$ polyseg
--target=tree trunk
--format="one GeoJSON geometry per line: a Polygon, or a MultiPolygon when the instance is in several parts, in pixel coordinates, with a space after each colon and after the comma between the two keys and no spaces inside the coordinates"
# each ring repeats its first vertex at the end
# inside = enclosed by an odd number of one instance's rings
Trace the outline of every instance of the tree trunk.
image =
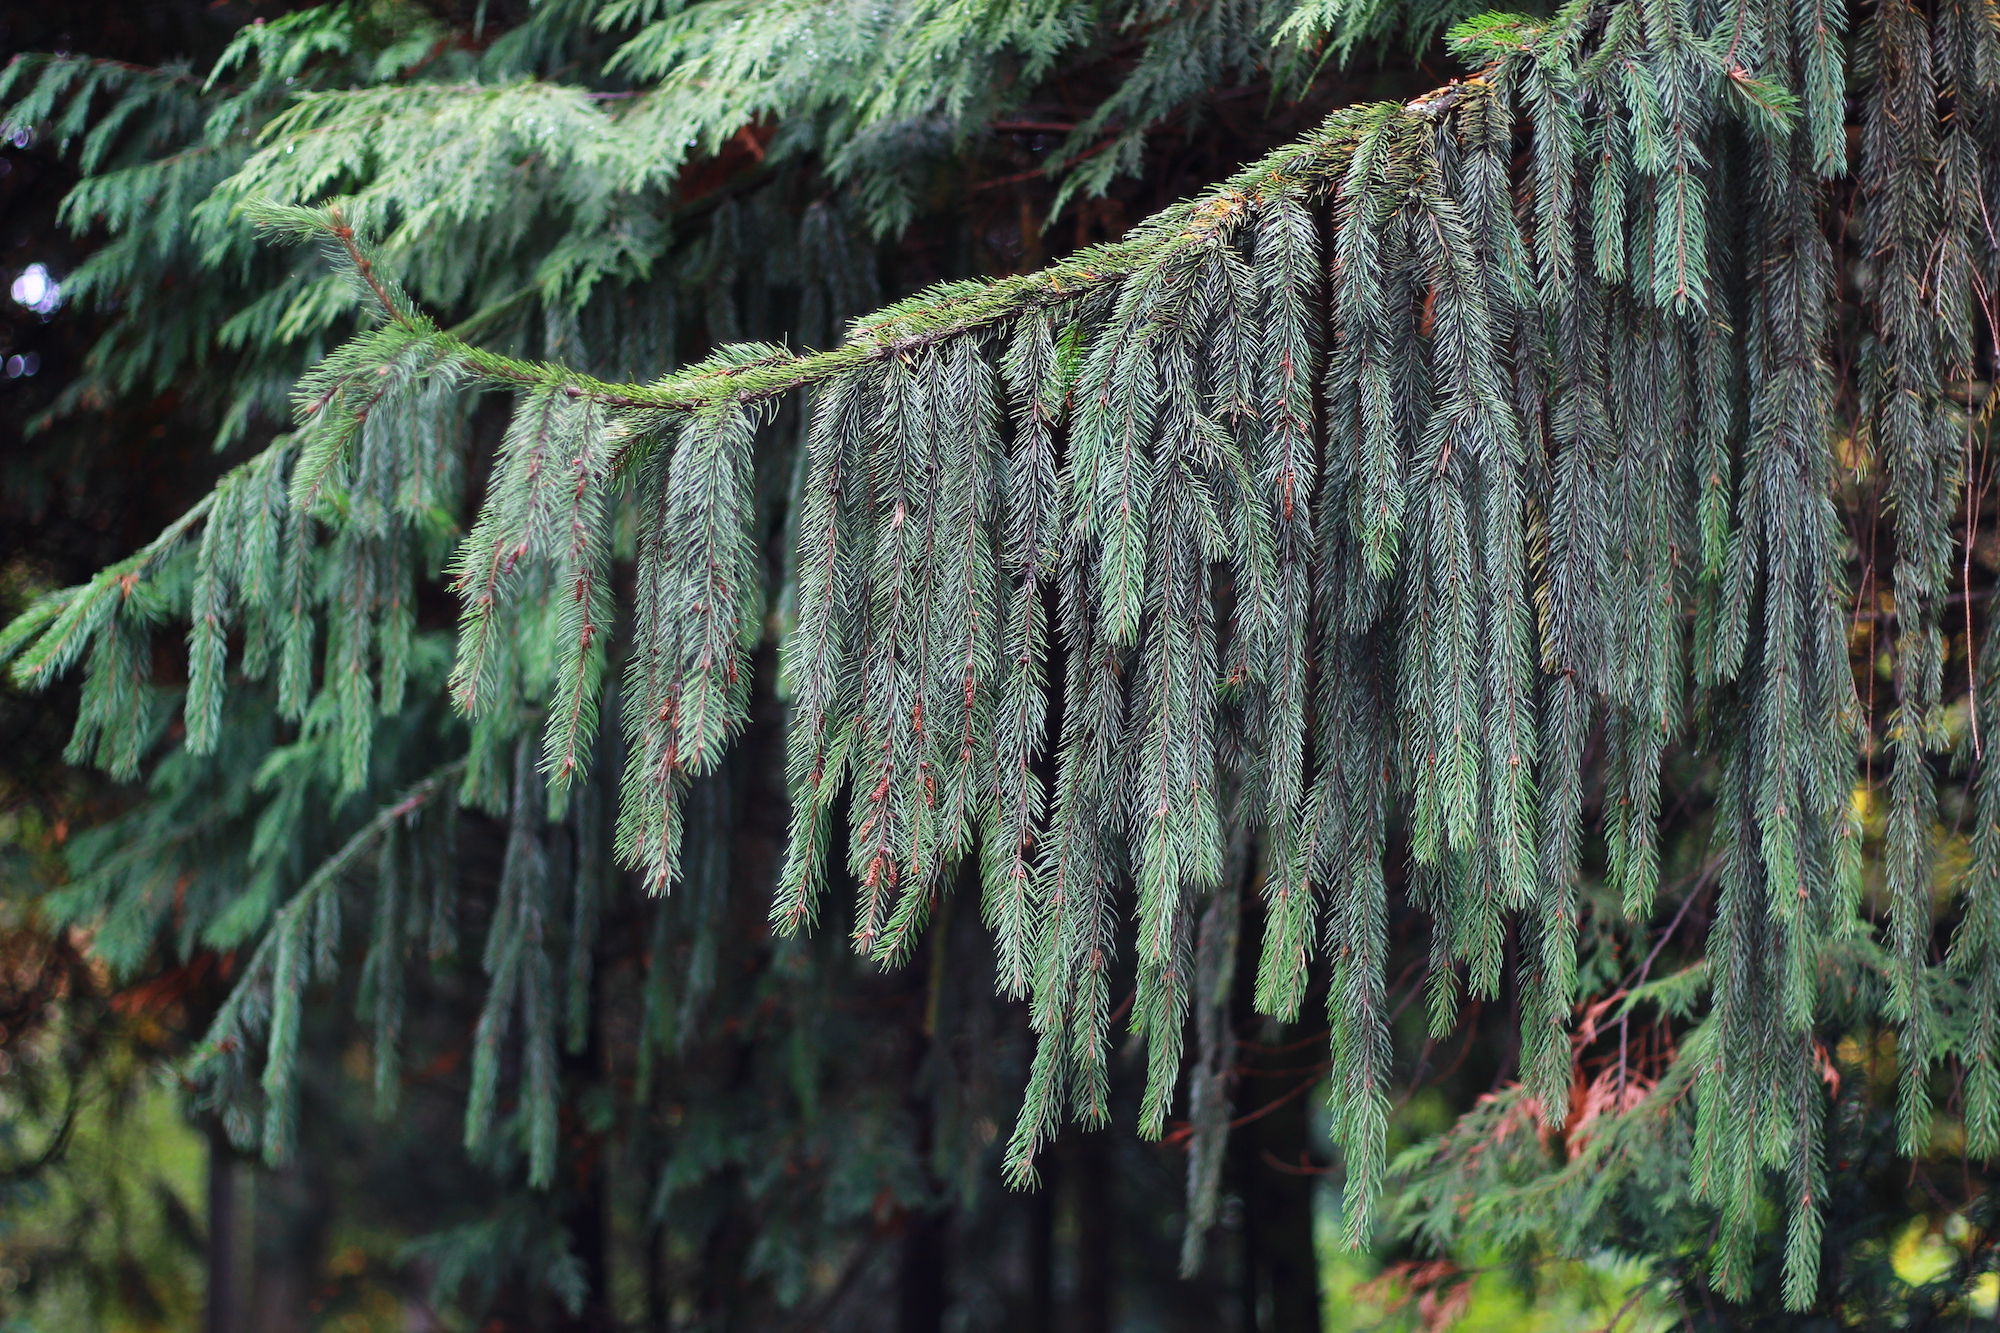
{"type": "Polygon", "coordinates": [[[1055,1257],[1056,1195],[1059,1179],[1055,1174],[1056,1154],[1045,1154],[1047,1165],[1042,1183],[1028,1197],[1024,1210],[1027,1286],[1025,1329],[1051,1330],[1055,1323],[1055,1257]]]}
{"type": "MultiPolygon", "coordinates": [[[[581,1258],[586,1285],[584,1302],[574,1317],[565,1321],[564,1327],[577,1333],[609,1333],[617,1326],[612,1297],[612,1233],[605,1157],[613,1148],[603,1135],[572,1134],[568,1151],[579,1159],[571,1169],[581,1177],[578,1191],[566,1212],[565,1221],[574,1251],[581,1258]]],[[[604,971],[599,958],[591,973],[590,1018],[587,1040],[581,1052],[564,1052],[561,1059],[565,1081],[573,1089],[609,1079],[602,1028],[604,971]]]]}
{"type": "Polygon", "coordinates": [[[574,1250],[582,1262],[586,1286],[584,1301],[575,1316],[564,1321],[564,1327],[577,1333],[610,1333],[616,1325],[611,1296],[610,1237],[601,1158],[589,1171],[586,1182],[565,1219],[574,1250]]]}
{"type": "MultiPolygon", "coordinates": [[[[1237,1059],[1244,1072],[1233,1092],[1235,1116],[1256,1118],[1232,1129],[1226,1177],[1243,1204],[1240,1328],[1258,1333],[1319,1333],[1321,1314],[1318,1262],[1313,1230],[1314,1172],[1325,1164],[1312,1157],[1308,1118],[1312,1099],[1323,1094],[1323,1081],[1301,1090],[1300,1054],[1318,1044],[1310,1041],[1292,1050],[1313,1029],[1266,1019],[1256,1042],[1240,1044],[1237,1059]]],[[[1240,933],[1234,1013],[1251,1014],[1260,943],[1265,935],[1261,895],[1247,894],[1240,933]]],[[[1308,1015],[1324,1004],[1324,992],[1315,988],[1301,1008],[1308,1015]]]]}
{"type": "MultiPolygon", "coordinates": [[[[1264,1117],[1235,1131],[1238,1189],[1244,1203],[1244,1328],[1261,1333],[1319,1333],[1320,1297],[1313,1231],[1313,1176],[1284,1170],[1280,1166],[1301,1171],[1309,1166],[1307,1124],[1309,1091],[1294,1098],[1264,1117]]],[[[1265,1095],[1281,1095],[1286,1088],[1265,1095]]]]}
{"type": "Polygon", "coordinates": [[[646,1333],[669,1333],[671,1318],[671,1302],[666,1280],[665,1229],[656,1222],[646,1226],[643,1251],[646,1316],[646,1333]]]}
{"type": "Polygon", "coordinates": [[[902,1268],[899,1285],[899,1333],[942,1333],[949,1298],[947,1282],[947,1244],[950,1214],[941,1210],[912,1214],[902,1244],[902,1268]]]}
{"type": "Polygon", "coordinates": [[[237,1305],[239,1285],[235,1154],[219,1121],[208,1125],[206,1275],[205,1333],[240,1333],[237,1305]]]}
{"type": "Polygon", "coordinates": [[[1111,1156],[1112,1147],[1108,1130],[1074,1134],[1073,1170],[1064,1173],[1072,1178],[1077,1237],[1076,1333],[1112,1333],[1114,1312],[1116,1215],[1115,1178],[1111,1156]]]}

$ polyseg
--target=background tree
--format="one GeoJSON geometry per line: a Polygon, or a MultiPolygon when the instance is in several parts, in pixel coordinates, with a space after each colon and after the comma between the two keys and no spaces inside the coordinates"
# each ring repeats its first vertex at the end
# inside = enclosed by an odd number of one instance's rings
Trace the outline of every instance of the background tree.
{"type": "Polygon", "coordinates": [[[49,409],[55,432],[167,395],[235,461],[202,499],[86,582],[42,594],[0,640],[24,686],[84,665],[70,755],[146,792],[67,847],[68,882],[38,903],[120,977],[205,965],[212,1018],[191,1070],[210,1114],[294,1181],[298,1252],[325,1253],[356,1075],[396,1128],[367,1136],[368,1209],[429,1230],[408,1251],[440,1301],[522,1322],[1048,1324],[1059,1295],[1075,1321],[1302,1328],[1316,1321],[1308,1179],[1337,1173],[1339,1234],[1407,1247],[1400,1280],[1448,1313],[1473,1266],[1616,1254],[1649,1260],[1657,1298],[1689,1324],[1991,1316],[1983,1166],[1999,1127],[1990,891],[2000,844],[1979,719],[1994,714],[1975,578],[1992,373],[2000,33],[1990,8],[1588,4],[1530,17],[1397,7],[707,4],[333,5],[259,16],[198,70],[57,54],[9,67],[10,123],[76,161],[62,216],[97,242],[62,290],[100,309],[96,342],[49,409]],[[1954,1241],[1926,1283],[1891,1276],[1885,1222],[1918,1211],[1954,1241]],[[1465,1114],[1389,1164],[1393,1101],[1429,1085],[1465,1114]],[[1310,1004],[1331,1017],[1330,1059],[1301,1068],[1293,1024],[1310,1004]],[[1315,1159],[1303,1097],[1325,1074],[1333,1153],[1315,1159]],[[1116,1119],[1186,1152],[1063,1132],[1116,1119]]]}

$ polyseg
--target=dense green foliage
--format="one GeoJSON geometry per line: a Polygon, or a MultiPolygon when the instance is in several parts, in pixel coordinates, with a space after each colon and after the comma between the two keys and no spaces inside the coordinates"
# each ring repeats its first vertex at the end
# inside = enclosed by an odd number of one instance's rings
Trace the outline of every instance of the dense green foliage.
{"type": "MultiPolygon", "coordinates": [[[[182,385],[242,460],[155,540],[80,585],[42,595],[0,637],[16,681],[37,687],[84,668],[71,758],[150,783],[147,800],[81,839],[47,912],[128,971],[159,948],[244,951],[192,1073],[238,1142],[293,1156],[306,1010],[364,937],[355,991],[381,1113],[396,1114],[416,960],[477,959],[461,1137],[531,1215],[561,1183],[565,1116],[595,1116],[574,1070],[604,1043],[603,923],[650,910],[655,936],[627,1052],[642,1105],[723,973],[721,921],[742,879],[726,810],[781,696],[791,830],[765,878],[777,999],[797,1095],[823,1092],[810,988],[855,966],[811,928],[851,895],[853,952],[892,967],[931,947],[931,1034],[956,896],[977,892],[999,995],[1026,1002],[1032,1040],[1009,1136],[984,1103],[923,1151],[973,1162],[998,1133],[1010,1182],[1027,1185],[1064,1122],[1110,1119],[1114,1008],[1143,1048],[1142,1136],[1187,1113],[1186,1271],[1198,1272],[1229,1138],[1238,990],[1287,1023],[1324,987],[1344,1233],[1451,1252],[1648,1254],[1676,1293],[1854,1315],[1861,1199],[1836,1164],[1885,1152],[1873,1032],[1894,1029],[1894,1151],[1923,1158],[1942,1133],[1972,1165],[2000,1149],[2000,788],[1980,723],[2000,714],[2000,666],[1975,586],[2000,258],[2000,15],[1976,0],[1910,6],[1579,0],[1540,17],[1391,5],[544,1],[488,34],[408,4],[330,4],[247,26],[210,70],[139,69],[74,55],[16,60],[8,115],[76,152],[65,219],[105,237],[65,289],[106,309],[101,339],[51,418],[182,385]],[[1362,102],[1102,243],[1037,266],[1024,210],[1014,276],[941,282],[879,309],[879,245],[938,211],[990,126],[1021,125],[1068,78],[1101,84],[1031,171],[1054,218],[1147,171],[1148,140],[1242,85],[1274,99],[1324,96],[1334,67],[1446,29],[1467,77],[1408,99],[1362,102]],[[1422,916],[1425,1046],[1496,1033],[1485,1005],[1518,1019],[1491,1094],[1445,1135],[1387,1159],[1397,1073],[1396,922],[1422,916]],[[499,845],[490,894],[461,891],[468,819],[499,845]],[[1893,621],[1893,709],[1875,708],[1876,621],[1893,621]],[[154,642],[187,624],[184,687],[161,678],[154,642]],[[455,641],[433,605],[442,586],[460,602],[455,641]]],[[[720,1129],[658,1137],[654,1213],[758,1151],[720,1129]]],[[[526,1221],[477,1241],[571,1298],[586,1284],[526,1221]]],[[[889,1132],[895,1116],[856,1091],[828,1153],[889,1132]]],[[[1932,1303],[1963,1310],[1978,1245],[1932,1303]]]]}

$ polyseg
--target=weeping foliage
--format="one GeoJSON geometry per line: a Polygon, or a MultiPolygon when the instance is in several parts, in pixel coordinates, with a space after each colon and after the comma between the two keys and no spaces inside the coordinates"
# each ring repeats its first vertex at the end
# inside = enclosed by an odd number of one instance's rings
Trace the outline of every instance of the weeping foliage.
{"type": "MultiPolygon", "coordinates": [[[[466,1140],[484,1141],[509,1026],[519,1014],[531,1177],[552,1170],[556,891],[536,831],[618,794],[610,845],[655,894],[681,875],[686,808],[748,721],[753,653],[767,634],[760,458],[789,447],[787,396],[807,397],[779,616],[793,826],[770,916],[781,933],[811,927],[840,875],[856,885],[853,947],[888,965],[907,958],[962,862],[975,862],[1002,992],[1026,1000],[1037,1045],[1005,1168],[1021,1184],[1064,1119],[1106,1120],[1114,958],[1128,951],[1138,980],[1128,1022],[1148,1053],[1140,1131],[1158,1137],[1175,1106],[1194,1008],[1190,1255],[1214,1209],[1238,892],[1264,895],[1257,1005],[1295,1018],[1316,965],[1330,978],[1332,1127],[1344,1154],[1347,1240],[1366,1242],[1383,1185],[1391,1055],[1384,961],[1392,884],[1434,921],[1427,994],[1433,1034],[1452,1030],[1461,998],[1521,994],[1521,1089],[1481,1114],[1560,1125],[1570,1113],[1586,792],[1601,791],[1611,891],[1641,921],[1659,894],[1663,756],[1689,746],[1713,762],[1718,899],[1703,969],[1676,982],[1693,1027],[1667,1079],[1620,1109],[1685,1136],[1691,1197],[1716,1211],[1718,1285],[1744,1291],[1759,1212],[1773,1187],[1787,1219],[1785,1299],[1804,1307],[1815,1292],[1825,1092],[1813,1027],[1848,964],[1885,976],[1902,1043],[1904,1150],[1924,1146],[1931,1064],[1961,1062],[1972,1152],[2000,1144],[2000,790],[1973,728],[1977,829],[1950,959],[1934,966],[1933,758],[1951,743],[1941,674],[1956,511],[1974,436],[1984,436],[2000,190],[2000,23],[1979,0],[1883,5],[1855,35],[1861,157],[1847,161],[1840,8],[1577,0],[1546,20],[1488,14],[1452,31],[1473,76],[1410,102],[1357,106],[1204,194],[1039,274],[936,288],[858,320],[829,352],[741,343],[651,382],[608,382],[562,362],[511,357],[423,316],[366,238],[370,204],[243,206],[266,230],[324,241],[370,321],[298,383],[297,426],[142,553],[32,608],[0,641],[28,684],[88,664],[75,754],[132,773],[150,733],[144,636],[170,614],[190,618],[189,749],[214,744],[232,630],[250,679],[274,671],[284,715],[331,709],[359,786],[373,714],[401,706],[415,576],[436,566],[470,390],[509,391],[514,411],[477,521],[449,558],[462,613],[451,699],[472,722],[471,755],[371,823],[278,913],[208,1047],[216,1087],[250,1079],[261,1032],[268,1144],[283,1144],[300,989],[339,926],[324,889],[371,846],[381,859],[368,991],[383,1049],[395,1046],[394,960],[428,929],[402,874],[419,808],[460,798],[509,813],[510,842],[486,967],[466,1140]],[[1840,407],[1829,208],[1850,165],[1868,258],[1854,445],[1884,460],[1895,510],[1896,717],[1891,729],[1888,938],[1878,950],[1859,915],[1862,718],[1848,656],[1849,543],[1832,503],[1840,407]],[[630,560],[633,603],[620,612],[612,569],[630,560]],[[318,704],[311,701],[316,624],[327,634],[318,704]]],[[[755,59],[713,32],[692,64],[652,54],[735,11],[694,7],[623,48],[628,66],[690,80],[755,59]]],[[[1012,6],[1030,64],[1062,7],[1012,6]]],[[[1990,633],[1973,716],[2000,716],[1990,633]]],[[[1550,1189],[1569,1189],[1624,1140],[1608,1133],[1550,1189]]],[[[273,132],[305,134],[334,112],[308,102],[273,132]]]]}

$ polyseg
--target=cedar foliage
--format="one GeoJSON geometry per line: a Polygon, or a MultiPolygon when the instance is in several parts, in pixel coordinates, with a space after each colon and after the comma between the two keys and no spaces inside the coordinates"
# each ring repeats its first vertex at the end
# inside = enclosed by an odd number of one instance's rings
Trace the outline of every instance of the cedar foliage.
{"type": "MultiPolygon", "coordinates": [[[[72,757],[133,777],[166,723],[148,646],[160,625],[188,623],[183,752],[191,762],[227,743],[229,692],[260,681],[345,791],[369,789],[379,722],[411,707],[419,583],[443,576],[462,607],[448,697],[469,723],[466,750],[383,804],[317,867],[277,869],[282,817],[262,829],[267,920],[240,913],[213,938],[262,936],[197,1065],[209,1097],[274,1158],[287,1151],[303,990],[336,964],[352,870],[373,857],[366,989],[384,1098],[392,1098],[403,958],[450,933],[453,808],[463,801],[509,821],[464,1137],[477,1150],[493,1132],[503,1067],[517,1071],[531,1184],[554,1170],[558,1044],[581,1040],[591,928],[620,863],[653,894],[682,891],[691,801],[747,724],[754,650],[778,633],[793,825],[770,913],[778,933],[812,929],[836,876],[856,884],[853,948],[886,965],[908,958],[962,862],[975,862],[1002,993],[1026,1001],[1037,1043],[1005,1165],[1020,1185],[1062,1122],[1106,1120],[1112,957],[1130,952],[1148,1073],[1138,1129],[1157,1138],[1176,1102],[1191,1007],[1210,1069],[1232,952],[1207,944],[1247,882],[1265,896],[1257,1006],[1295,1018],[1316,965],[1329,975],[1333,1111],[1350,1245],[1368,1241],[1384,1183],[1391,1052],[1385,956],[1391,882],[1431,917],[1429,1029],[1448,1035],[1462,999],[1520,995],[1521,1087],[1495,1106],[1560,1126],[1571,1111],[1587,803],[1602,804],[1606,884],[1635,922],[1661,894],[1662,763],[1680,748],[1706,757],[1718,896],[1703,959],[1624,998],[1664,1005],[1683,1025],[1669,1072],[1624,1102],[1566,1179],[1662,1133],[1684,1136],[1688,1190],[1716,1216],[1715,1285],[1746,1292],[1762,1206],[1781,1205],[1785,1303],[1809,1305],[1819,1278],[1826,1059],[1815,1024],[1876,1002],[1898,1031],[1900,1148],[1925,1148],[1936,1068],[1961,1072],[1969,1153],[2000,1149],[2000,797],[1978,727],[2000,711],[1990,635],[1969,692],[1943,680],[1960,502],[1990,417],[2000,179],[2000,14],[1981,0],[1871,6],[1854,33],[1829,3],[1576,0],[1545,16],[1270,5],[1127,6],[1116,25],[1145,35],[1127,78],[1054,155],[1066,200],[1135,167],[1148,128],[1212,83],[1268,67],[1303,88],[1323,56],[1445,23],[1468,76],[1410,101],[1356,105],[1201,194],[1036,273],[939,286],[873,312],[854,256],[912,217],[931,145],[996,114],[1095,28],[1069,4],[628,3],[544,6],[478,57],[414,79],[440,33],[407,13],[338,5],[250,28],[205,82],[62,57],[15,62],[10,116],[77,141],[87,178],[65,207],[115,234],[74,282],[84,294],[123,291],[149,266],[204,272],[217,345],[234,349],[226,441],[289,393],[293,424],[141,552],[32,606],[0,639],[20,682],[86,672],[72,757]],[[843,194],[802,212],[793,257],[805,351],[734,341],[674,369],[680,301],[695,295],[718,342],[733,335],[747,205],[723,195],[695,266],[656,276],[675,173],[768,117],[774,162],[812,157],[843,194]],[[1856,554],[1833,503],[1838,458],[1880,458],[1894,515],[1895,702],[1880,782],[1849,655],[1856,554]],[[474,521],[453,541],[473,403],[506,393],[512,415],[474,521]],[[1962,871],[1937,862],[1938,779],[1952,750],[1970,767],[1977,832],[1962,871]],[[1879,942],[1864,915],[1862,783],[1883,788],[1889,922],[1879,942]],[[1862,237],[1862,328],[1839,322],[1831,231],[1862,237]],[[586,91],[549,73],[588,54],[632,86],[586,91]],[[285,268],[252,233],[319,244],[327,265],[285,268]],[[781,509],[789,548],[774,578],[763,547],[781,509]],[[475,312],[447,329],[427,305],[475,312]]],[[[115,321],[77,397],[199,365],[190,314],[115,321]]],[[[1195,1077],[1190,1254],[1212,1206],[1224,1114],[1195,1077]]],[[[1463,1166],[1445,1144],[1399,1164],[1418,1205],[1463,1166]]]]}

